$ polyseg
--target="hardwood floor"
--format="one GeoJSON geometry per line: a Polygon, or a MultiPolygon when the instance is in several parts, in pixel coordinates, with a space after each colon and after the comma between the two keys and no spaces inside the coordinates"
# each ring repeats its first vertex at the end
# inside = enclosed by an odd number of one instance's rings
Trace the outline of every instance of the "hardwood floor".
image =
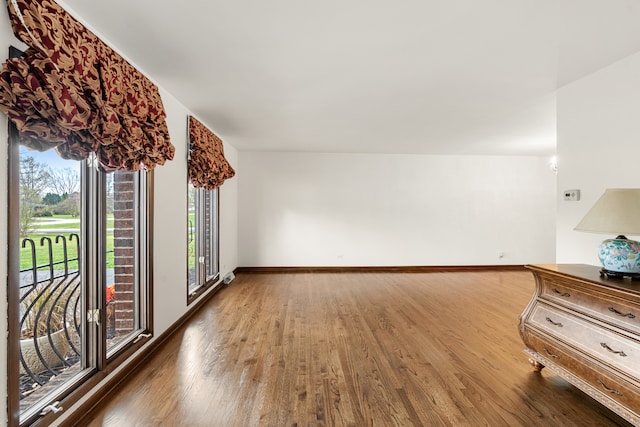
{"type": "Polygon", "coordinates": [[[547,369],[535,373],[527,359],[517,330],[518,318],[534,291],[533,275],[523,270],[443,273],[390,273],[240,274],[232,284],[218,292],[148,363],[93,415],[89,426],[550,426],[627,426],[625,422],[547,369]]]}

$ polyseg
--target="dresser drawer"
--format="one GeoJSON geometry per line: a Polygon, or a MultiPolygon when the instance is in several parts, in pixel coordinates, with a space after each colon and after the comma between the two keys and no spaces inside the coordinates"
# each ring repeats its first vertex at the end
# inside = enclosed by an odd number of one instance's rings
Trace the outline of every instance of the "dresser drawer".
{"type": "Polygon", "coordinates": [[[543,276],[541,280],[541,298],[548,300],[610,323],[618,327],[640,334],[640,304],[626,299],[617,298],[613,295],[605,294],[597,290],[578,286],[581,284],[555,277],[549,277],[543,276]]]}
{"type": "Polygon", "coordinates": [[[535,278],[536,292],[520,316],[519,331],[527,347],[525,351],[530,357],[537,371],[544,365],[635,425],[640,426],[640,283],[627,280],[610,280],[601,276],[599,267],[579,264],[551,264],[529,266],[535,278]]]}
{"type": "MultiPolygon", "coordinates": [[[[573,376],[577,376],[589,386],[618,403],[630,408],[640,408],[640,389],[637,384],[634,384],[596,364],[576,355],[568,348],[559,343],[555,343],[546,338],[542,338],[534,332],[527,331],[527,340],[530,347],[550,362],[547,366],[553,370],[555,364],[565,369],[573,376]]],[[[581,385],[579,380],[572,382],[592,397],[592,390],[587,390],[581,385]]],[[[637,415],[624,414],[626,418],[637,423],[640,419],[637,415]]]]}
{"type": "Polygon", "coordinates": [[[534,308],[530,318],[530,324],[552,335],[590,355],[636,378],[640,378],[640,343],[630,338],[607,329],[602,328],[564,311],[539,302],[534,308]]]}

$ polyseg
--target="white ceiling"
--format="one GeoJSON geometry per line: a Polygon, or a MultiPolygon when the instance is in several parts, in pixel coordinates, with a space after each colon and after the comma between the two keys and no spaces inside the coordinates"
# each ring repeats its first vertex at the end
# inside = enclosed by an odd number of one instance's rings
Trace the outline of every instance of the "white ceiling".
{"type": "Polygon", "coordinates": [[[321,1],[301,0],[113,0],[105,1],[65,0],[66,5],[158,83],[177,98],[224,140],[240,150],[338,152],[547,155],[555,151],[555,90],[560,87],[640,50],[640,0],[325,0],[321,1]]]}

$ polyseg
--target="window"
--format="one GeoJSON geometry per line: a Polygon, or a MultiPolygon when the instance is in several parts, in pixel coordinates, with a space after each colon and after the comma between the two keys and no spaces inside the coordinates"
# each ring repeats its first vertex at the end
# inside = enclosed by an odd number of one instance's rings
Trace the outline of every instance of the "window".
{"type": "Polygon", "coordinates": [[[189,146],[188,169],[189,180],[188,195],[188,260],[187,297],[188,304],[208,286],[219,282],[219,187],[225,180],[234,176],[235,172],[224,156],[223,141],[191,115],[188,119],[189,137],[189,146]]]}
{"type": "Polygon", "coordinates": [[[189,300],[193,299],[204,288],[218,281],[219,277],[219,211],[218,207],[219,199],[219,192],[217,188],[211,191],[200,188],[196,188],[189,182],[188,201],[188,291],[189,300]]]}
{"type": "Polygon", "coordinates": [[[12,128],[10,161],[9,300],[10,327],[9,342],[10,412],[19,415],[12,423],[29,424],[56,411],[50,404],[66,398],[77,399],[83,385],[97,373],[110,371],[150,334],[151,326],[151,244],[151,202],[152,173],[120,171],[111,173],[101,172],[93,154],[85,161],[63,160],[52,150],[42,152],[30,151],[17,142],[16,131],[12,128]]]}
{"type": "Polygon", "coordinates": [[[107,254],[105,258],[105,291],[106,341],[107,357],[111,358],[131,340],[137,338],[139,333],[147,327],[147,310],[150,260],[149,233],[149,201],[150,173],[144,172],[117,171],[111,174],[103,174],[107,180],[106,193],[106,229],[103,233],[106,239],[107,254]]]}
{"type": "Polygon", "coordinates": [[[0,89],[0,108],[21,130],[21,136],[13,124],[10,129],[9,183],[8,376],[8,402],[11,425],[38,423],[48,425],[58,410],[57,402],[70,405],[134,352],[151,330],[151,297],[152,173],[140,172],[104,173],[98,165],[96,155],[107,170],[136,170],[141,164],[150,169],[173,158],[175,150],[170,140],[158,87],[55,3],[35,1],[12,1],[8,10],[15,35],[30,48],[23,53],[12,47],[2,70],[4,84],[0,89]],[[78,67],[66,67],[69,55],[60,52],[76,52],[89,45],[95,47],[90,54],[75,57],[78,67]],[[67,156],[83,161],[62,161],[53,150],[35,153],[20,149],[20,144],[40,150],[54,147],[67,156]],[[54,182],[63,182],[71,186],[59,191],[54,182]]]}

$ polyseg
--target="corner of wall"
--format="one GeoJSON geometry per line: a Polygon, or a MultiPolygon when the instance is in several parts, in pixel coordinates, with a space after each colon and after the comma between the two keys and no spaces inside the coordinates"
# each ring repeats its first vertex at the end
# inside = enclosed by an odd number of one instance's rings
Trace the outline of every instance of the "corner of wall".
{"type": "Polygon", "coordinates": [[[606,236],[572,230],[600,196],[606,188],[640,187],[640,170],[632,165],[633,159],[640,157],[640,122],[637,118],[637,113],[640,109],[640,52],[628,57],[564,87],[558,91],[558,151],[558,208],[556,225],[557,237],[557,263],[581,263],[598,265],[597,246],[606,236]],[[581,201],[565,201],[560,198],[564,190],[581,189],[581,201]]]}
{"type": "Polygon", "coordinates": [[[234,169],[236,174],[233,178],[226,180],[220,189],[221,206],[220,217],[220,270],[223,277],[230,272],[234,271],[238,266],[238,181],[240,172],[239,167],[239,154],[237,149],[226,143],[224,143],[225,156],[234,169]]]}

